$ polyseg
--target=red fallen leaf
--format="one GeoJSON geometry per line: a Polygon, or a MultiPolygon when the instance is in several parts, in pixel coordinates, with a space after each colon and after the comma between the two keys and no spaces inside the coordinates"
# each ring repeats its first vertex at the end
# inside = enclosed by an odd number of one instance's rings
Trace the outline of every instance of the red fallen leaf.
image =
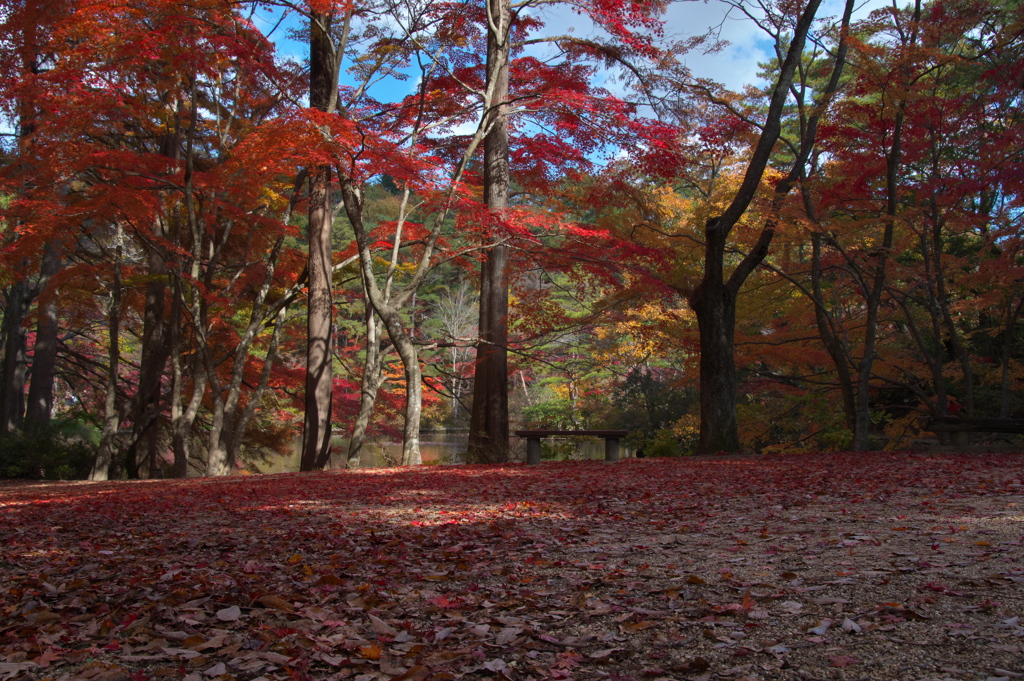
{"type": "Polygon", "coordinates": [[[689,575],[686,579],[687,584],[702,585],[706,584],[706,581],[695,575],[689,575]]]}
{"type": "Polygon", "coordinates": [[[439,596],[429,600],[430,603],[440,608],[447,609],[459,608],[463,606],[463,601],[457,597],[455,600],[450,600],[444,595],[439,596]]]}
{"type": "Polygon", "coordinates": [[[846,655],[840,655],[838,656],[833,656],[829,658],[831,667],[844,667],[860,663],[859,659],[855,657],[846,655]]]}
{"type": "Polygon", "coordinates": [[[63,657],[63,653],[53,648],[48,648],[42,654],[32,660],[34,662],[41,668],[46,668],[52,663],[61,660],[63,657]]]}

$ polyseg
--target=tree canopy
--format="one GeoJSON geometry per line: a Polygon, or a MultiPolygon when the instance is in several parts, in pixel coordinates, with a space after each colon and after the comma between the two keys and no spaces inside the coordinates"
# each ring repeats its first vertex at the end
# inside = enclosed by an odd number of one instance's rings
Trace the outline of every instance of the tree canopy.
{"type": "Polygon", "coordinates": [[[1012,2],[936,0],[878,9],[866,17],[823,15],[816,2],[734,2],[775,49],[758,82],[737,93],[692,74],[684,64],[717,47],[711,35],[677,43],[659,1],[593,0],[570,5],[591,35],[561,34],[544,25],[546,0],[393,3],[122,0],[1,1],[0,104],[5,122],[0,170],[0,438],[44,437],[67,456],[0,462],[3,476],[147,477],[230,474],[300,447],[302,469],[359,464],[367,439],[401,438],[401,464],[419,464],[423,428],[469,430],[469,456],[484,462],[516,457],[515,427],[628,429],[630,445],[653,456],[742,451],[898,449],[920,436],[920,416],[1024,416],[1024,255],[1021,231],[1023,14],[1012,2]],[[288,57],[275,46],[265,16],[281,19],[310,50],[307,60],[288,57]]]}

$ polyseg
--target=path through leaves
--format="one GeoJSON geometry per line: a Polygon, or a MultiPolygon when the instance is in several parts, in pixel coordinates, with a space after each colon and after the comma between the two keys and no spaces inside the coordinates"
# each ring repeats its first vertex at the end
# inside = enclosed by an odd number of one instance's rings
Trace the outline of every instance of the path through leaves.
{"type": "Polygon", "coordinates": [[[0,679],[87,679],[97,681],[161,679],[333,679],[414,681],[468,679],[1024,679],[1024,548],[1024,456],[881,454],[588,462],[500,467],[466,466],[127,483],[6,484],[0,487],[0,679]]]}

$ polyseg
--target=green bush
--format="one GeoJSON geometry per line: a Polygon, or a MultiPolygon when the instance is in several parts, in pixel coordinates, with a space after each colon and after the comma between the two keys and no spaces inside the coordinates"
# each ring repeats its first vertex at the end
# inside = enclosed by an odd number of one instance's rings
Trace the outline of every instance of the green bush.
{"type": "Polygon", "coordinates": [[[0,478],[7,479],[16,478],[37,480],[42,479],[57,480],[84,479],[88,477],[96,455],[95,449],[87,440],[76,434],[71,434],[66,426],[59,425],[41,429],[0,435],[0,478]]]}

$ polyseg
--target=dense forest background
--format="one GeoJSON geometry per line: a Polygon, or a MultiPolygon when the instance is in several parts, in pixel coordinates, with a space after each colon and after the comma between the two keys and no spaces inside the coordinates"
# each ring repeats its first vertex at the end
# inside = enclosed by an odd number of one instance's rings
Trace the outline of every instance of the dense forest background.
{"type": "Polygon", "coordinates": [[[1024,10],[1001,0],[942,0],[882,8],[858,20],[849,2],[841,15],[827,17],[816,0],[737,1],[732,8],[757,23],[774,50],[758,84],[734,93],[684,67],[717,46],[713,34],[677,41],[654,0],[593,0],[565,5],[592,31],[587,38],[546,29],[541,0],[232,2],[225,0],[3,0],[0,4],[0,99],[5,122],[0,153],[0,476],[145,477],[232,473],[294,449],[300,436],[302,469],[355,465],[368,438],[402,440],[401,464],[418,464],[420,429],[468,430],[472,461],[508,461],[510,427],[623,428],[631,444],[653,456],[742,451],[899,449],[918,438],[920,415],[1024,417],[1024,244],[1022,240],[1024,10]],[[279,19],[310,51],[305,61],[282,55],[257,15],[279,19]]]}

